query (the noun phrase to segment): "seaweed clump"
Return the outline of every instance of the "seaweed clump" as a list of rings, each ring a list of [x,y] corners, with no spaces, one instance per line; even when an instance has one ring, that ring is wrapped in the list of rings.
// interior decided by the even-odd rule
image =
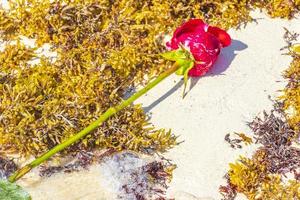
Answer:
[[[108,159],[104,159],[104,161],[100,167],[104,176],[105,180],[104,184],[113,191],[113,194],[116,194],[116,198],[125,200],[129,199],[136,200],[144,200],[148,199],[159,200],[167,200],[166,196],[167,184],[170,180],[173,171],[175,166],[169,162],[163,159],[151,159],[141,156],[135,154],[131,152],[121,152],[113,155]]]
[[[300,168],[300,148],[294,145],[300,144],[299,143],[298,139],[299,133],[290,126],[284,116],[281,104],[276,104],[277,107],[270,114],[264,113],[263,117],[257,117],[248,125],[253,130],[255,143],[261,145],[255,152],[251,159],[241,156],[239,160],[235,163],[230,163],[230,168],[226,177],[228,185],[220,187],[220,191],[226,200],[235,199],[237,193],[241,193],[251,200],[270,199],[279,200],[300,199],[300,180],[298,175]]]
[[[1,9],[1,19],[0,28],[2,39],[6,44],[0,58],[1,67],[0,82],[0,139],[1,149],[8,152],[16,152],[23,156],[37,156],[51,148],[85,127],[108,108],[119,103],[130,86],[141,83],[146,75],[150,77],[155,75],[162,70],[162,60],[158,59],[159,49],[154,40],[159,30],[164,27],[165,19],[153,29],[146,21],[146,15],[139,13],[142,5],[134,1],[126,3],[127,1],[115,3],[107,1],[16,1],[10,3],[10,10]],[[78,144],[68,149],[67,153],[98,148],[110,148],[118,151],[126,149],[147,153],[162,152],[176,145],[176,137],[165,129],[155,130],[150,124],[140,105],[132,105],[117,116],[104,123],[99,129],[84,139]],[[46,44],[51,45],[51,51],[58,53],[54,59],[37,53]],[[34,49],[24,44],[21,36],[36,40]],[[161,17],[155,10],[150,21]],[[38,59],[40,62],[31,62]]]
[[[254,7],[260,8],[266,10],[269,15],[270,16],[275,18],[276,17],[290,19],[294,17],[296,13],[298,13],[300,9],[300,1],[298,0],[267,0],[269,1],[261,0],[254,0],[253,3],[256,6]]]
[[[15,162],[14,161],[2,156],[0,156],[0,179],[4,179],[8,178],[11,174],[17,170],[17,166]]]
[[[233,164],[230,164],[230,170],[228,175],[229,179],[229,185],[219,188],[224,195],[224,199],[234,199],[237,192],[245,195],[249,200],[261,200],[266,199],[279,200],[283,200],[300,199],[300,182],[297,180],[290,180],[284,183],[282,176],[277,174],[271,174],[267,172],[263,165],[256,161],[252,159],[241,157],[240,160]],[[228,191],[234,191],[232,195],[227,197]]]
[[[284,102],[284,108],[288,116],[289,122],[294,128],[299,130],[300,120],[300,97],[299,93],[300,89],[300,56],[294,54],[294,58],[289,68],[285,73],[284,75],[289,81],[288,86],[284,89],[284,93],[281,98]]]

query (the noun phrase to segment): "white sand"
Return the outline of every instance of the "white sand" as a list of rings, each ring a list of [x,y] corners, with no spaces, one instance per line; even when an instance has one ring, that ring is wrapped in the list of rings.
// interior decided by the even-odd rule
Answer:
[[[210,197],[216,199],[220,199],[218,192],[219,185],[224,182],[222,178],[228,168],[228,163],[234,161],[240,154],[249,155],[252,149],[246,148],[242,150],[232,150],[224,141],[224,135],[233,131],[251,133],[245,123],[252,120],[257,114],[265,109],[270,109],[272,105],[267,95],[277,96],[279,90],[286,86],[282,79],[281,74],[291,61],[290,57],[281,55],[280,49],[285,45],[283,38],[284,31],[283,27],[293,30],[300,29],[299,20],[288,21],[277,19],[266,19],[262,14],[256,16],[265,18],[258,20],[258,24],[253,23],[239,31],[228,31],[234,40],[231,46],[223,50],[222,54],[211,73],[207,76],[194,81],[195,85],[184,99],[180,99],[182,88],[178,89],[169,95],[165,95],[171,88],[174,80],[178,80],[178,76],[167,80],[154,89],[141,101],[147,110],[152,112],[152,122],[158,127],[171,127],[173,132],[181,135],[180,139],[186,141],[168,153],[167,157],[172,159],[178,165],[169,193],[185,192],[201,197]],[[163,95],[168,97],[156,100]]]
[[[194,80],[194,85],[183,101],[181,95],[183,87],[171,87],[178,83],[179,77],[174,76],[168,79],[155,88],[139,101],[144,106],[146,110],[152,113],[152,121],[157,127],[172,128],[173,132],[181,135],[180,140],[186,141],[165,155],[178,165],[169,191],[170,195],[180,200],[190,200],[203,198],[219,200],[218,186],[225,182],[222,178],[228,167],[228,163],[233,161],[241,154],[251,156],[251,149],[233,150],[224,142],[224,135],[233,131],[249,133],[249,130],[245,124],[246,121],[250,121],[259,113],[265,109],[270,109],[272,105],[268,98],[268,94],[273,97],[279,95],[278,90],[283,88],[285,84],[282,80],[281,73],[289,64],[292,58],[282,55],[279,49],[285,45],[282,37],[284,33],[283,27],[293,30],[300,29],[299,20],[288,21],[277,19],[270,19],[261,14],[257,15],[264,18],[258,20],[258,24],[253,23],[239,31],[230,30],[230,34],[234,40],[232,45],[224,50],[213,70],[210,74],[198,80]],[[26,178],[20,183],[30,192],[34,200],[107,200],[113,198],[106,188],[102,187],[104,170],[94,165],[90,170],[69,174],[59,174],[48,179],[42,180]]]

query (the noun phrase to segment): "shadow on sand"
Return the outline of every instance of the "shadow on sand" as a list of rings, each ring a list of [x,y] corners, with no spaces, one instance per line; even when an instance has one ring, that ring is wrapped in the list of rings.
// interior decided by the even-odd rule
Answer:
[[[248,46],[244,43],[238,40],[232,40],[232,41],[231,45],[223,49],[222,48],[221,54],[220,54],[218,59],[211,70],[204,76],[211,76],[224,75],[223,72],[225,72],[229,67],[232,62],[236,56],[238,51],[240,51],[245,50]],[[144,107],[144,111],[147,112],[151,111],[153,108],[172,94],[178,89],[182,87],[183,83],[183,80],[181,80],[166,93],[147,107]],[[202,77],[198,77],[200,78],[192,78],[191,81],[189,90],[191,90],[197,83]]]
[[[221,50],[221,54],[219,55],[218,59],[212,68],[204,77],[209,76],[226,75],[222,73],[225,72],[229,67],[232,62],[236,56],[238,51],[240,51],[245,50],[248,46],[244,43],[238,40],[232,40],[232,41],[231,45]],[[199,78],[193,78],[191,79],[190,90],[193,88],[202,77],[197,77]]]

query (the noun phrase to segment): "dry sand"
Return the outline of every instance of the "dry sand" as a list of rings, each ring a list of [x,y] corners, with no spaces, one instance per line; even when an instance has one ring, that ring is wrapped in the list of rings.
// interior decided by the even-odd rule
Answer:
[[[252,23],[239,31],[231,30],[229,32],[234,40],[231,46],[224,49],[214,69],[206,76],[192,81],[192,87],[185,99],[181,99],[182,89],[182,83],[179,77],[173,76],[156,87],[140,100],[147,112],[151,113],[151,120],[157,127],[166,128],[172,128],[173,132],[180,135],[179,139],[185,141],[165,155],[178,165],[168,192],[170,196],[180,200],[213,199],[217,200],[221,198],[218,192],[219,185],[224,183],[223,176],[228,168],[228,163],[233,161],[241,154],[250,156],[252,150],[250,146],[239,150],[232,150],[224,141],[224,135],[233,131],[249,133],[250,131],[245,124],[246,121],[251,121],[254,117],[265,109],[271,109],[272,103],[268,98],[268,94],[274,97],[279,95],[278,91],[286,85],[281,76],[281,74],[291,61],[289,56],[282,55],[280,48],[285,45],[283,38],[284,31],[283,27],[293,30],[300,30],[300,24],[298,19],[290,21],[278,19],[269,19],[265,15],[254,13],[258,20],[258,24]],[[19,183],[27,189],[35,200],[109,200],[114,198],[109,188],[105,188],[103,183],[109,181],[102,175],[106,173],[104,168],[93,165],[89,171],[83,171],[70,174],[58,174],[50,178],[41,180],[35,175],[25,177]]]

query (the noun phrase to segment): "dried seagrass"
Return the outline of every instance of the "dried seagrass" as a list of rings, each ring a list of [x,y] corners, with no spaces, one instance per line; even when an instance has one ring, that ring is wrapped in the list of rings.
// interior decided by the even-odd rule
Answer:
[[[261,8],[267,11],[268,14],[272,17],[277,17],[290,19],[291,18],[300,10],[300,1],[298,0],[256,0],[252,0],[253,4],[257,6],[259,8]]]
[[[17,45],[7,45],[1,59],[1,101],[0,140],[2,149],[19,152],[23,155],[37,155],[56,145],[87,125],[109,107],[121,101],[125,91],[136,79],[143,80],[145,74],[151,74],[159,71],[159,61],[152,56],[156,54],[154,46],[148,45],[150,39],[142,41],[141,45],[132,50],[126,45],[138,39],[144,30],[138,30],[138,26],[132,30],[126,16],[118,16],[120,8],[106,1],[96,2],[64,2],[60,1],[52,3],[45,1],[26,1],[10,4],[11,8],[9,11],[2,10],[1,15],[8,22],[12,23],[7,31],[7,23],[1,27],[3,39],[9,42],[17,41]],[[170,132],[162,130],[155,130],[148,124],[147,119],[139,105],[130,107],[119,115],[104,123],[102,127],[82,141],[79,146],[69,149],[69,151],[77,151],[78,147],[90,150],[96,147],[107,148],[112,148],[116,150],[128,149],[151,153],[155,151],[164,151],[176,144],[175,138]],[[31,49],[25,47],[19,39],[20,34],[36,40],[36,45],[41,46],[45,43],[51,43],[53,51],[58,53],[57,60],[53,63],[45,56],[39,64],[31,65],[27,62],[35,58]],[[142,45],[149,46],[151,53]],[[31,16],[26,20],[21,20],[27,16]],[[122,63],[117,63],[119,58]],[[16,25],[15,29],[10,27]],[[151,67],[152,62],[155,67]]]
[[[238,133],[234,132],[236,133],[232,134],[229,133],[225,135],[224,140],[229,144],[231,148],[235,148],[233,149],[240,148],[238,149],[242,148],[242,144],[249,145],[253,143],[252,138],[248,137],[246,134],[242,133]]]
[[[299,129],[300,115],[300,97],[299,93],[300,87],[300,57],[296,55],[293,55],[294,58],[289,68],[285,73],[285,77],[289,80],[288,84],[284,90],[283,92],[284,92],[281,98],[283,100],[284,104],[284,108],[287,114],[289,121],[289,122],[295,129]]]
[[[264,112],[262,117],[256,117],[249,125],[253,132],[253,138],[256,144],[259,144],[259,148],[255,152],[251,159],[249,158],[242,157],[235,163],[230,163],[230,169],[226,177],[228,185],[220,187],[220,191],[226,200],[235,199],[237,193],[242,193],[249,199],[257,200],[264,199],[282,199],[286,200],[300,197],[300,183],[297,177],[300,169],[300,148],[294,145],[300,144],[298,143],[299,133],[292,128],[287,122],[282,103],[276,102],[270,114]],[[290,174],[293,175],[288,182],[282,180]]]
[[[275,116],[274,111],[270,114],[264,113],[264,119],[257,118],[249,124],[255,135],[256,142],[264,146],[258,149],[264,153],[265,164],[268,172],[282,174],[286,173],[291,172],[300,168],[300,148],[292,146],[295,142],[299,143],[296,139],[298,138],[298,133],[292,129],[288,123],[283,120],[283,116]]]
[[[269,174],[266,170],[263,164],[256,160],[242,157],[235,163],[230,165],[230,170],[228,174],[228,179],[229,185],[220,187],[220,192],[222,193],[225,200],[230,200],[235,199],[237,193],[241,193],[245,195],[249,200],[262,200],[266,199],[279,200],[283,200],[300,199],[300,182],[296,180],[291,180],[284,182],[279,174]]]
[[[150,160],[145,157],[141,155],[134,154],[131,152],[121,152],[105,158],[100,166],[100,168],[104,174],[105,180],[103,184],[109,186],[112,191],[116,194],[116,198],[122,200],[132,199],[141,200],[155,199],[156,200],[171,200],[166,197],[166,193],[170,179],[172,176],[172,171],[176,168],[173,164],[166,160],[157,158],[155,159],[151,158]]]
[[[17,170],[17,166],[15,162],[13,160],[9,160],[8,158],[0,156],[0,179],[4,179],[8,178],[11,174]]]

